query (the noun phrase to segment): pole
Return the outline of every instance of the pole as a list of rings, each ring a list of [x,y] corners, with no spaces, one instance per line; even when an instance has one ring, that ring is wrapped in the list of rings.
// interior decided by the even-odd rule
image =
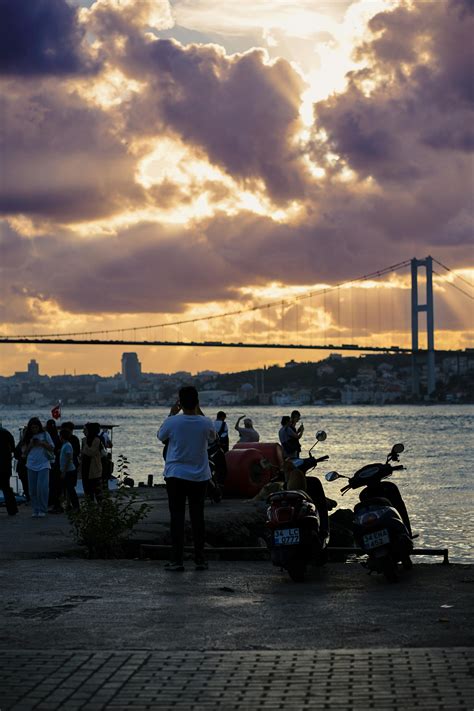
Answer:
[[[417,281],[418,269],[418,260],[415,258],[411,260],[411,315],[412,337],[412,392],[415,397],[419,397],[419,376],[417,360],[418,342],[418,285]]]
[[[436,387],[435,366],[434,335],[434,310],[433,287],[433,271],[432,256],[426,257],[426,299],[427,321],[427,388],[428,395],[432,395],[435,391]]]

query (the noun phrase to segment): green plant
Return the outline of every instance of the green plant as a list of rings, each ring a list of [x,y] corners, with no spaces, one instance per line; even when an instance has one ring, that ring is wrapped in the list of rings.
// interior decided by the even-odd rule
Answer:
[[[102,500],[99,504],[85,497],[79,509],[68,512],[68,517],[73,530],[73,534],[78,543],[87,547],[89,558],[105,558],[118,557],[122,548],[122,544],[130,535],[135,525],[147,515],[152,508],[143,502],[140,506],[136,504],[137,493],[121,487],[116,493],[112,494],[105,492]]]
[[[117,459],[117,471],[119,482],[123,485],[130,486],[134,486],[134,481],[129,476],[129,472],[128,468],[129,462],[126,456],[120,453]]]

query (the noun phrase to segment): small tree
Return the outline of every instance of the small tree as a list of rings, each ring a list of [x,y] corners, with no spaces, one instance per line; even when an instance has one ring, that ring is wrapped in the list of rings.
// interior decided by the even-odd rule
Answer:
[[[152,508],[147,504],[135,505],[137,494],[125,488],[120,488],[113,496],[106,491],[101,502],[97,503],[87,498],[82,502],[79,510],[72,510],[67,514],[72,527],[74,536],[79,544],[87,547],[89,558],[105,558],[118,557],[122,549],[123,542],[130,536],[135,525],[147,515]]]

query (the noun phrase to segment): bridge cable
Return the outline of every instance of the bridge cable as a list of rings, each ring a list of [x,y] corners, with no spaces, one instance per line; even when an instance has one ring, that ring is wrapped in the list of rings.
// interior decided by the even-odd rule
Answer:
[[[437,263],[437,264],[445,269],[459,279],[465,283],[471,288],[474,288],[474,284],[470,282],[466,279],[460,275],[454,270],[441,263],[440,261],[434,258],[433,257],[433,261]]]
[[[187,319],[183,319],[175,322],[165,322],[158,324],[153,324],[144,326],[114,329],[102,329],[93,331],[79,332],[27,334],[12,335],[4,336],[0,334],[0,338],[46,338],[57,337],[90,335],[131,332],[147,330],[159,327],[165,327],[181,325],[203,321],[207,321],[254,312],[264,308],[268,304],[262,304],[245,309],[241,309],[213,315]],[[312,295],[319,295],[332,292],[341,287],[345,287],[390,273],[409,265],[411,260],[404,261],[362,276],[346,282],[341,282],[331,287],[317,290],[282,301],[286,305],[291,305],[300,300],[308,298]]]
[[[474,296],[473,296],[455,284],[449,281],[446,275],[442,275],[437,272],[438,271],[433,270],[433,274],[434,274],[442,279],[443,283],[453,288],[462,293],[469,298],[469,299],[474,300]]]

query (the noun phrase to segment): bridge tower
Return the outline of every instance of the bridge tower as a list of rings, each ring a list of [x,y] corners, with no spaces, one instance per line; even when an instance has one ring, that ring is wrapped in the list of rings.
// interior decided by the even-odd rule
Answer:
[[[418,314],[421,312],[426,312],[427,346],[427,389],[428,395],[434,393],[436,385],[435,378],[434,324],[433,287],[432,275],[433,273],[433,261],[431,255],[423,259],[419,260],[415,258],[411,260],[412,290],[411,294],[412,312],[412,349],[413,395],[419,395],[419,387],[420,379],[419,375],[420,365],[420,358],[417,352],[419,348],[419,331]],[[426,304],[419,304],[418,287],[418,269],[421,267],[426,269]]]

